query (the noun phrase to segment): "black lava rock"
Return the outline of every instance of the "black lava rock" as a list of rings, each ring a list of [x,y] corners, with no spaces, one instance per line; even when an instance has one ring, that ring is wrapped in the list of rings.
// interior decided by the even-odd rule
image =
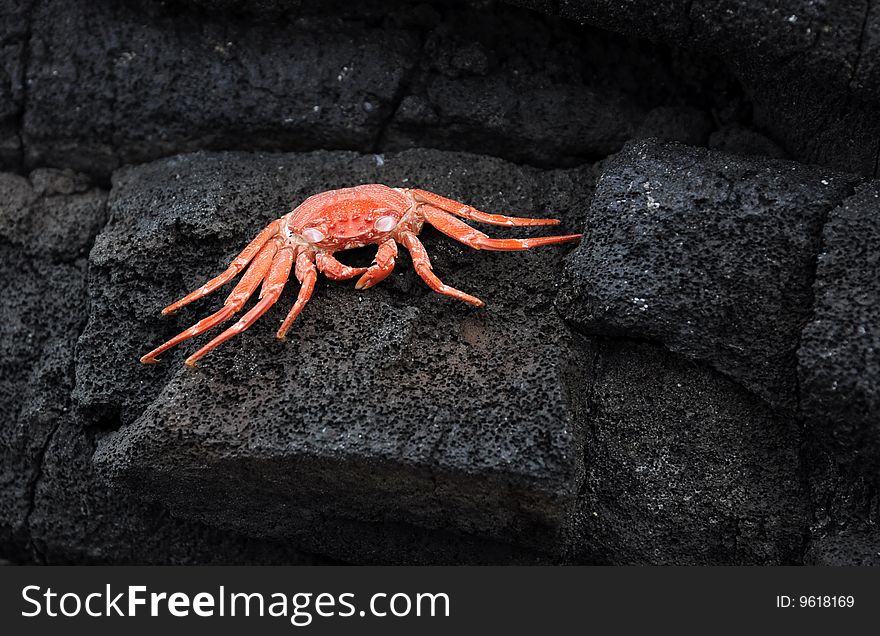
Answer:
[[[675,111],[698,111],[686,102],[699,100],[699,95],[692,95],[675,69],[664,62],[663,53],[600,31],[498,5],[494,10],[466,8],[446,13],[444,21],[428,32],[416,68],[405,84],[403,98],[382,140],[383,148],[396,149],[427,145],[447,149],[469,149],[514,160],[549,166],[577,165],[618,151],[626,140],[631,139],[652,107],[666,110],[667,118]],[[701,126],[691,120],[690,128]]]
[[[596,345],[592,370],[593,384],[583,409],[588,414],[585,438],[586,477],[578,507],[580,518],[579,557],[589,562],[607,564],[793,564],[801,561],[809,504],[798,474],[800,434],[794,420],[775,417],[765,404],[717,372],[666,351],[656,345],[604,339]]]
[[[69,396],[72,385],[72,362],[76,336],[84,324],[85,261],[52,264],[51,258],[41,256],[32,258],[10,245],[5,236],[0,241],[0,291],[4,299],[0,313],[0,550],[7,557],[23,558],[30,540],[29,519],[34,507],[34,489],[40,475],[44,450],[54,431],[70,409]],[[15,195],[20,177],[1,175],[0,191],[4,195]],[[12,188],[8,188],[10,179],[16,181]]]
[[[880,241],[880,183],[873,182],[857,189],[856,194],[831,211],[823,232],[822,251],[819,255],[815,283],[815,309],[811,319],[804,329],[798,354],[802,410],[808,418],[848,445],[855,441],[860,452],[880,453],[880,255],[876,252]]]
[[[805,464],[815,503],[813,535],[808,561],[820,564],[880,564],[880,502],[878,498],[880,457],[880,283],[877,247],[880,242],[880,185],[876,181],[864,185],[831,212],[824,230],[814,286],[815,306],[811,321],[804,328],[798,353],[802,412],[807,421],[808,446]]]
[[[18,168],[21,162],[21,145],[19,133],[20,121],[24,104],[24,85],[23,80],[29,25],[29,15],[31,8],[31,2],[26,0],[0,0],[0,169]]]
[[[83,429],[73,411],[70,395],[73,386],[74,346],[87,318],[84,253],[106,216],[106,193],[90,187],[82,175],[43,170],[31,174],[29,179],[0,173],[0,291],[5,299],[0,308],[0,547],[4,558],[51,563],[155,563],[314,562],[290,546],[250,539],[195,523],[172,519],[158,506],[146,506],[123,490],[113,491],[97,478],[92,468],[93,435]]]
[[[495,539],[554,556],[562,550],[581,473],[578,430],[571,417],[562,380],[579,358],[552,306],[563,250],[559,247],[513,254],[477,252],[427,231],[424,238],[438,274],[449,284],[481,294],[489,308],[478,311],[431,292],[414,274],[405,255],[393,276],[373,290],[360,293],[344,283],[321,284],[284,346],[274,339],[274,330],[293,300],[293,290],[253,328],[212,355],[195,371],[180,364],[195,343],[187,343],[154,368],[138,364],[141,355],[217,306],[221,293],[170,319],[159,317],[160,308],[218,271],[260,229],[312,193],[347,185],[373,182],[424,187],[492,211],[568,216],[570,209],[585,206],[591,191],[590,171],[540,172],[480,156],[413,150],[380,158],[349,153],[318,153],[293,155],[195,154],[128,169],[114,178],[111,221],[91,253],[89,324],[79,343],[76,395],[82,411],[106,425],[125,425],[101,442],[95,459],[102,472],[147,499],[160,500],[177,516],[193,518],[254,536],[295,538],[347,559],[367,557],[343,530],[348,523],[394,523]],[[336,532],[314,532],[321,519]],[[385,560],[406,560],[402,552],[389,552]],[[411,529],[397,543],[410,541]]]
[[[753,104],[756,123],[780,142],[788,153],[802,161],[826,165],[877,177],[880,144],[880,118],[876,117],[880,101],[880,10],[874,3],[857,0],[830,3],[807,0],[786,0],[770,3],[735,0],[721,3],[701,0],[643,0],[624,2],[609,0],[563,0],[555,4],[542,1],[518,0],[514,2],[618,32],[720,56],[743,83]]]
[[[754,130],[738,124],[732,124],[712,132],[708,140],[708,147],[712,149],[738,155],[753,155],[777,158],[786,158],[786,152],[769,138]]]
[[[679,145],[648,141],[633,143],[606,165],[593,200],[585,228],[585,239],[567,261],[559,307],[567,320],[587,334],[653,339],[689,357],[707,362],[774,405],[793,410],[796,403],[796,353],[801,329],[811,314],[813,267],[825,214],[851,192],[853,180],[829,170],[780,161],[745,158]]]
[[[491,154],[514,161],[551,167],[573,166],[596,160],[620,149],[652,109],[723,110],[732,98],[726,90],[736,83],[724,68],[693,56],[669,64],[664,50],[560,19],[496,3],[451,3],[419,4],[406,0],[288,4],[273,1],[232,7],[227,2],[167,3],[152,1],[81,3],[45,0],[28,13],[29,38],[19,38],[27,63],[26,92],[18,90],[0,116],[9,126],[16,160],[23,154],[26,165],[75,168],[105,180],[116,167],[200,149],[295,151],[315,149],[343,149],[371,152],[426,146]]]
[[[659,107],[649,111],[636,132],[635,137],[641,139],[653,138],[662,141],[676,141],[690,145],[702,146],[706,144],[713,129],[713,123],[709,115],[702,111],[691,107]]]
[[[76,337],[84,325],[85,259],[76,257],[88,247],[92,237],[80,232],[80,227],[99,226],[105,216],[105,193],[91,190],[65,195],[36,190],[31,182],[17,175],[0,174],[0,285],[3,300],[0,311],[0,469],[0,544],[22,546],[26,543],[28,517],[33,507],[33,489],[41,468],[41,458],[51,434],[69,409],[69,394],[72,387],[72,360]],[[55,182],[66,181],[71,189],[79,189],[74,180],[55,174]],[[38,226],[49,219],[52,227],[44,239]],[[51,240],[58,243],[56,250],[47,244]]]
[[[320,16],[251,25],[233,17],[205,20],[199,14],[151,12],[129,3],[73,3],[51,0],[38,3],[33,17],[27,103],[23,132],[27,162],[32,165],[61,165],[105,176],[118,165],[199,148],[347,148],[369,150],[391,112],[399,83],[413,63],[419,43],[415,34],[396,28],[370,29],[365,23]]]
[[[880,566],[880,534],[875,529],[873,532],[857,531],[843,531],[832,536],[825,536],[815,539],[807,554],[805,564],[823,566]]]
[[[819,565],[880,565],[880,499],[878,495],[878,474],[876,466],[876,454],[865,450],[864,435],[855,435],[848,439],[826,423],[813,423],[805,429],[805,444],[802,453],[802,465],[811,496],[811,513],[810,538],[805,557],[805,563]]]
[[[41,460],[38,477],[32,486],[32,509],[28,516],[28,559],[42,563],[183,564],[325,564],[329,559],[305,554],[295,545],[286,542],[270,541],[244,536],[228,530],[173,517],[161,505],[145,503],[126,488],[113,488],[96,474],[92,462],[95,446],[94,435],[82,427],[75,417],[62,418],[57,428],[47,441]]]
[[[877,564],[880,553],[880,289],[877,282],[880,185],[832,169],[876,177],[880,152],[880,9],[873,2],[782,2],[471,0],[142,0],[83,2],[0,0],[0,171],[0,208],[0,561],[51,563],[316,563],[334,559],[369,563]],[[403,249],[393,276],[366,293],[323,278],[286,344],[274,341],[275,326],[294,300],[296,283],[254,327],[188,370],[179,363],[210,335],[186,343],[153,368],[138,364],[140,355],[221,305],[225,289],[166,318],[158,310],[219,271],[259,229],[314,192],[372,181],[423,186],[491,211],[561,217],[568,232],[586,226],[586,240],[564,261],[564,246],[507,254],[471,251],[427,227],[422,235],[441,278],[488,301],[485,311],[463,306],[424,287]],[[544,234],[554,228],[489,229],[493,235]],[[352,264],[369,264],[373,249],[342,254]]]
[[[37,259],[52,261],[70,261],[87,256],[93,240],[106,221],[105,204],[107,196],[106,192],[93,188],[89,181],[84,175],[52,169],[40,169],[32,172],[28,179],[7,174],[3,175],[2,187],[4,204],[0,211],[0,236],[23,252]]]

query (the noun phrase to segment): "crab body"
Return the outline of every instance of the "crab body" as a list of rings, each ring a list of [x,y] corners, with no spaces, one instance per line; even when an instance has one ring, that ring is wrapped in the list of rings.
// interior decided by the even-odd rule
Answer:
[[[325,192],[310,197],[282,219],[282,228],[289,240],[299,239],[316,249],[330,252],[351,249],[377,243],[392,232],[407,215],[409,221],[413,221],[412,214],[406,215],[415,209],[415,202],[407,191],[376,184],[369,184]],[[418,222],[409,228],[417,233],[422,225]]]
[[[226,271],[162,311],[166,315],[208,294],[245,272],[220,310],[205,318],[141,358],[142,363],[156,363],[158,356],[183,341],[207,331],[232,317],[260,287],[259,301],[235,323],[186,360],[190,366],[215,347],[249,327],[278,300],[292,269],[301,286],[297,300],[276,334],[282,339],[311,296],[319,271],[335,281],[358,277],[356,289],[366,289],[386,278],[394,268],[399,242],[410,252],[415,271],[435,291],[479,307],[484,304],[480,299],[443,284],[432,271],[429,256],[417,236],[426,222],[448,236],[476,249],[507,251],[578,240],[581,234],[517,239],[493,239],[459,219],[464,219],[496,225],[515,226],[557,225],[557,219],[535,219],[489,214],[424,190],[388,187],[377,183],[323,192],[310,197],[287,214],[269,224],[232,262]],[[369,245],[378,245],[376,257],[370,267],[349,267],[336,259],[333,253]]]

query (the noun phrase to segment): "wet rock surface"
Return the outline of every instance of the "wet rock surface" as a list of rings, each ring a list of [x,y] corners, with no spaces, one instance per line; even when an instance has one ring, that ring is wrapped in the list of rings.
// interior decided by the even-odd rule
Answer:
[[[775,405],[794,410],[797,396],[796,353],[802,326],[811,316],[813,265],[818,252],[823,221],[830,210],[852,191],[852,179],[829,170],[764,159],[751,159],[679,145],[635,141],[605,166],[585,225],[585,239],[567,261],[565,283],[558,303],[564,316],[586,334],[634,337],[659,341],[672,350],[708,363]]]

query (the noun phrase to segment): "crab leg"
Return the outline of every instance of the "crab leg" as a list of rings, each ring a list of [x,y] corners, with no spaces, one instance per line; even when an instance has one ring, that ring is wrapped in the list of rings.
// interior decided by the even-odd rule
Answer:
[[[527,218],[490,214],[477,210],[472,207],[427,191],[415,189],[410,191],[416,201],[420,201],[447,212],[471,220],[494,225],[511,226],[536,226],[557,225],[561,222],[557,219],[541,218]]]
[[[427,284],[434,291],[463,301],[477,307],[483,306],[484,302],[478,298],[446,285],[433,273],[429,257],[422,243],[415,235],[408,231],[402,231],[399,235],[402,242],[411,254],[414,268],[418,274]]]
[[[523,250],[539,246],[573,241],[581,238],[582,234],[540,237],[521,239],[493,239],[447,213],[428,206],[422,210],[423,218],[437,229],[448,236],[475,249],[483,249],[497,251],[514,251]]]
[[[395,264],[395,260],[398,253],[397,245],[394,239],[389,237],[380,244],[373,264],[368,268],[366,273],[357,281],[355,288],[359,290],[370,288],[385,279],[393,271]]]
[[[200,334],[227,320],[241,309],[267,274],[278,249],[278,244],[274,242],[263,247],[247,271],[226,300],[222,309],[203,319],[144,356],[139,360],[143,363],[150,364],[158,362],[157,357],[181,342]]]
[[[189,366],[195,366],[196,361],[227,340],[247,329],[277,301],[287,281],[293,261],[294,253],[291,247],[286,246],[279,249],[272,262],[271,267],[263,283],[259,302],[244,315],[233,325],[217,336],[191,356],[184,361]]]
[[[317,253],[315,260],[318,270],[332,280],[347,280],[364,273],[369,269],[365,267],[351,267],[342,263],[329,253],[325,252]]]
[[[210,293],[231,280],[259,253],[261,249],[272,237],[278,233],[280,226],[280,220],[276,220],[259,233],[232,262],[224,272],[176,302],[166,307],[162,311],[163,315],[169,314],[190,303]]]
[[[317,272],[311,256],[306,252],[302,252],[297,256],[295,274],[301,285],[296,302],[283,322],[276,335],[277,339],[284,340],[287,332],[310,298],[312,294],[317,277]]]

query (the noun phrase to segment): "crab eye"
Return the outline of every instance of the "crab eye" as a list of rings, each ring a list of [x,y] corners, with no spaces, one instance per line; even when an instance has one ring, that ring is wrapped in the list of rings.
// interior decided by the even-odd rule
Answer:
[[[323,240],[325,236],[322,232],[315,228],[308,228],[303,231],[302,236],[308,241],[312,243],[317,243]]]
[[[377,219],[374,225],[375,229],[381,232],[387,232],[393,229],[397,225],[398,221],[395,217],[391,216],[382,216]]]

